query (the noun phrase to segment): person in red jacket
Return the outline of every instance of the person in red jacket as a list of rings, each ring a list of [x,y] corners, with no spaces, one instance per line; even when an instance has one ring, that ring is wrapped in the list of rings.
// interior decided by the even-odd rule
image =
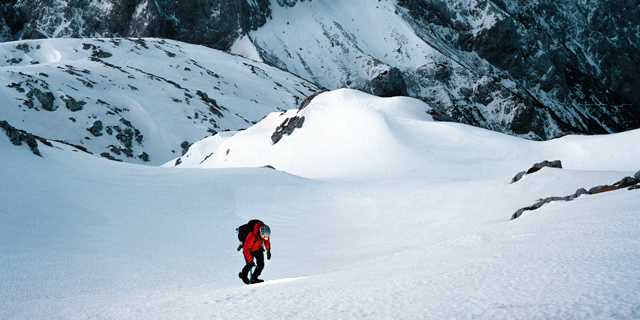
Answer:
[[[267,252],[267,259],[271,259],[270,246],[270,228],[262,222],[260,222],[254,225],[253,231],[248,234],[242,247],[244,257],[245,257],[246,264],[239,274],[239,276],[245,284],[256,283],[260,283],[264,281],[258,278],[264,268],[264,256],[263,254],[265,247]],[[248,278],[248,274],[252,267],[256,265],[253,260],[255,259],[257,263],[257,266],[250,279]]]

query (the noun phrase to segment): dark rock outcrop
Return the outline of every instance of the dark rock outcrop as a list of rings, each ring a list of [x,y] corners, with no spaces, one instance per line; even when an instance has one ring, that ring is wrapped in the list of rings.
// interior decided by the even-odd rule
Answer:
[[[516,176],[513,177],[511,183],[514,183],[518,181],[525,175],[534,173],[545,167],[556,168],[560,168],[561,170],[562,166],[561,161],[559,160],[549,161],[545,160],[542,162],[534,164],[531,168],[526,171],[519,172]]]
[[[513,107],[495,109],[504,114],[515,116],[509,124],[491,128],[490,119],[479,125],[492,129],[536,139],[549,139],[560,132],[597,133],[619,132],[640,127],[640,91],[631,89],[640,87],[640,7],[636,1],[620,1],[560,2],[549,0],[530,2],[507,0],[480,1],[472,10],[455,9],[434,0],[398,0],[399,6],[407,9],[406,18],[420,35],[455,61],[465,61],[465,52],[475,53],[494,68],[480,70],[474,65],[461,62],[460,65],[474,73],[483,74],[490,83],[500,86],[503,80],[515,81],[518,88],[511,97],[501,96],[501,101],[514,101]],[[456,104],[467,104],[467,110],[459,112],[460,106],[448,106],[446,111],[458,121],[472,124],[468,117],[477,107],[457,100]],[[478,30],[477,23],[484,23],[484,17],[492,17],[496,22]],[[479,94],[479,101],[487,101],[493,94]]]
[[[545,161],[538,163],[535,164],[525,173],[530,174],[536,172],[545,167],[556,168],[562,168],[562,165],[560,160],[549,161],[545,160]]]
[[[19,3],[14,0],[2,6],[5,11],[5,21],[0,21],[0,31],[3,25],[12,27],[6,27],[4,41],[23,27],[22,39],[33,39],[54,37],[150,37],[169,38],[186,42],[206,45],[218,49],[226,49],[241,35],[264,24],[270,13],[268,0],[245,1],[227,0],[186,1],[170,0],[103,0],[99,2],[84,0],[70,1],[59,7],[57,0],[27,0]]]
[[[0,129],[2,129],[13,145],[19,146],[25,143],[36,156],[41,156],[38,146],[37,140],[35,136],[22,130],[17,129],[9,124],[7,121],[0,121]]]
[[[302,110],[308,106],[314,98],[323,93],[329,91],[326,89],[322,89],[322,90],[315,93],[311,95],[304,99],[302,103],[299,105],[298,110],[298,111]]]
[[[52,92],[43,92],[37,88],[33,88],[27,93],[27,97],[31,99],[34,97],[41,103],[41,107],[45,110],[49,111],[53,111],[57,110],[58,106],[54,104],[55,98]]]
[[[611,185],[602,185],[591,188],[588,191],[583,188],[578,189],[574,194],[562,197],[551,197],[540,199],[534,204],[530,206],[519,209],[511,216],[511,220],[518,218],[526,211],[530,211],[538,209],[545,204],[555,201],[571,201],[583,195],[591,195],[627,188],[630,190],[635,190],[640,188],[640,171],[633,177],[625,177],[619,181]]]
[[[401,72],[398,68],[393,67],[379,74],[374,78],[370,80],[370,90],[371,94],[382,97],[403,96],[407,96],[408,94],[407,87]]]
[[[93,123],[92,127],[86,129],[92,134],[92,135],[98,137],[98,136],[102,136],[104,134],[101,132],[103,129],[103,125],[102,121],[98,120],[97,120]]]
[[[301,117],[295,116],[290,118],[286,118],[281,125],[278,126],[274,132],[271,137],[273,144],[275,144],[281,140],[284,135],[291,135],[296,128],[302,128],[305,118],[304,116]]]

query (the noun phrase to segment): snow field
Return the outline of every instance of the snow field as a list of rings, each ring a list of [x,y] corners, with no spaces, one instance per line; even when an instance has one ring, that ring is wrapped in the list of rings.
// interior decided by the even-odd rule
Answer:
[[[185,319],[255,317],[278,319],[302,318],[451,319],[537,319],[640,318],[638,190],[619,190],[550,204],[510,222],[512,212],[545,197],[569,195],[579,188],[612,183],[637,171],[638,149],[634,148],[639,130],[608,136],[568,137],[546,142],[532,142],[458,124],[430,121],[425,104],[413,99],[380,99],[346,89],[319,95],[305,110],[272,114],[248,130],[223,134],[195,143],[183,159],[183,168],[154,167],[117,163],[67,150],[41,147],[43,159],[0,138],[0,222],[0,305],[1,319],[79,319],[94,318]],[[246,286],[236,277],[244,262],[237,250],[236,227],[252,218],[260,218],[272,227],[272,259],[266,262],[263,285]],[[305,115],[305,124],[273,146],[269,138],[284,117]],[[513,175],[544,159],[564,161],[565,170],[545,168],[510,185]],[[235,168],[192,168],[213,164]],[[268,163],[285,172],[260,167]]]

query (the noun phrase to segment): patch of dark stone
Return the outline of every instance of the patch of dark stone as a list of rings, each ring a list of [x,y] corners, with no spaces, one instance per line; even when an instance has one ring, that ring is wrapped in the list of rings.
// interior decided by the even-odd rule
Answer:
[[[322,89],[322,90],[315,93],[314,93],[303,100],[298,109],[299,111],[304,109],[305,108],[310,104],[312,100],[321,94],[330,90],[326,89]]]
[[[96,57],[90,57],[89,60],[94,62],[98,62],[103,64],[108,67],[115,69],[121,72],[126,74],[130,74],[130,73],[119,66],[114,65],[110,63],[104,61]]]
[[[92,57],[103,59],[103,58],[107,58],[112,57],[112,54],[108,52],[106,52],[100,49],[92,51]]]
[[[208,105],[211,112],[219,117],[223,117],[223,115],[220,110],[229,110],[224,107],[217,104],[216,100],[209,98],[207,94],[206,93],[199,90],[197,90],[196,93],[206,105]]]
[[[127,67],[137,71],[146,75],[149,79],[166,82],[174,86],[178,89],[189,91],[188,89],[182,87],[177,83],[171,80],[169,80],[160,76],[155,75],[144,71],[134,67],[128,66]]]
[[[540,199],[534,204],[530,206],[519,209],[512,215],[511,220],[518,218],[526,211],[530,211],[535,210],[541,207],[545,204],[555,201],[571,201],[583,195],[594,195],[600,193],[612,191],[627,188],[630,190],[640,189],[640,171],[635,173],[634,177],[625,177],[619,181],[611,185],[603,185],[594,187],[588,190],[581,188],[577,190],[574,194],[562,197],[549,197],[544,199]]]
[[[9,124],[8,122],[3,120],[4,121],[0,121],[0,128],[4,130],[5,133],[14,146],[21,146],[25,142],[34,155],[41,156],[38,146],[36,136],[23,130],[17,129]]]
[[[113,161],[122,162],[122,160],[116,158],[107,152],[104,152],[99,155],[105,158]]]
[[[150,49],[149,48],[147,45],[145,40],[141,38],[126,38],[126,40],[128,40],[137,44],[141,46],[146,49]]]
[[[84,84],[85,86],[89,88],[93,88],[95,84],[97,84],[96,82],[92,81],[87,79],[87,80],[80,78],[76,78],[76,80],[77,80]]]
[[[30,52],[30,49],[28,45],[29,44],[23,43],[16,45],[15,48],[24,52],[25,52],[25,54]]]
[[[531,168],[526,171],[519,172],[516,176],[513,177],[511,183],[514,183],[518,181],[525,175],[534,173],[545,167],[556,168],[560,168],[561,170],[562,166],[561,161],[559,160],[549,161],[545,160],[542,162],[534,164]]]
[[[22,62],[22,59],[20,58],[14,58],[6,60],[6,62],[12,64],[10,65],[17,64],[18,64]]]
[[[85,129],[88,131],[94,136],[99,137],[97,136],[101,136],[104,134],[101,132],[103,129],[103,125],[102,121],[98,120],[97,120],[93,123],[92,127]]]
[[[98,48],[95,45],[87,43],[83,43],[82,46],[83,44],[83,50],[90,50],[94,51]]]
[[[29,106],[30,108],[34,106],[32,100],[34,96],[41,104],[43,109],[49,111],[55,111],[59,107],[54,104],[55,98],[52,92],[43,92],[36,88],[32,88],[26,95],[29,100],[25,101],[25,104]],[[31,104],[28,103],[31,102]]]
[[[18,92],[23,93],[26,91],[25,89],[20,86],[23,84],[19,83],[12,83],[6,86],[9,88],[13,88],[17,90]]]
[[[183,141],[180,146],[182,149],[182,156],[184,156],[188,151],[191,145],[188,141]]]
[[[73,66],[69,65],[65,65],[66,69],[60,66],[56,67],[59,69],[63,69],[63,72],[65,72],[72,75],[81,77],[85,76],[82,74],[91,74],[91,71],[90,71],[86,69],[81,70],[76,68]]]
[[[207,74],[215,78],[220,78],[220,76],[214,72],[198,64],[198,62],[192,59],[190,59],[189,62],[190,62],[197,67],[204,70]]]
[[[302,117],[295,116],[290,118],[285,119],[282,124],[278,126],[274,132],[271,137],[273,144],[278,143],[284,135],[291,135],[293,131],[297,128],[301,128],[303,125],[305,119],[303,115]]]
[[[87,102],[81,100],[77,101],[74,98],[70,96],[61,96],[61,99],[64,101],[67,108],[68,109],[73,112],[79,111],[83,109],[83,107],[86,103]]]

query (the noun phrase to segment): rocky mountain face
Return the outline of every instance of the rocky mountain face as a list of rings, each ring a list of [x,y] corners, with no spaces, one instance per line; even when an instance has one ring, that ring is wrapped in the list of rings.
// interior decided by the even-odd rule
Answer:
[[[524,101],[513,111],[514,117],[508,128],[518,134],[533,132],[540,138],[549,138],[551,133],[539,130],[555,124],[559,130],[592,133],[602,133],[622,131],[640,126],[639,114],[640,100],[636,88],[640,87],[640,1],[531,1],[509,0],[477,1],[467,9],[460,1],[429,1],[399,0],[398,5],[408,10],[404,13],[422,36],[450,50],[447,55],[459,61],[470,53],[489,63],[494,87],[504,78],[517,82],[516,96]],[[481,29],[475,26],[492,19],[492,25]],[[466,68],[480,74],[484,71],[465,63]]]
[[[6,29],[3,36],[5,40],[13,38],[21,31],[21,39],[32,39],[66,37],[148,37],[167,38],[195,44],[201,44],[218,49],[226,49],[242,34],[264,23],[269,13],[268,0],[239,1],[233,0],[190,1],[168,0],[73,0],[69,1],[55,0],[12,0],[2,6]]]
[[[78,37],[147,36],[167,38],[228,50],[239,37],[247,35],[263,61],[293,73],[331,90],[343,87],[355,88],[381,96],[407,95],[419,98],[428,103],[444,118],[536,140],[548,139],[565,132],[590,133],[613,133],[640,127],[640,37],[640,2],[636,0],[607,1],[603,0],[524,1],[520,0],[321,0],[215,0],[199,1],[155,0],[98,0],[11,0],[0,6],[0,40],[58,37]]]

